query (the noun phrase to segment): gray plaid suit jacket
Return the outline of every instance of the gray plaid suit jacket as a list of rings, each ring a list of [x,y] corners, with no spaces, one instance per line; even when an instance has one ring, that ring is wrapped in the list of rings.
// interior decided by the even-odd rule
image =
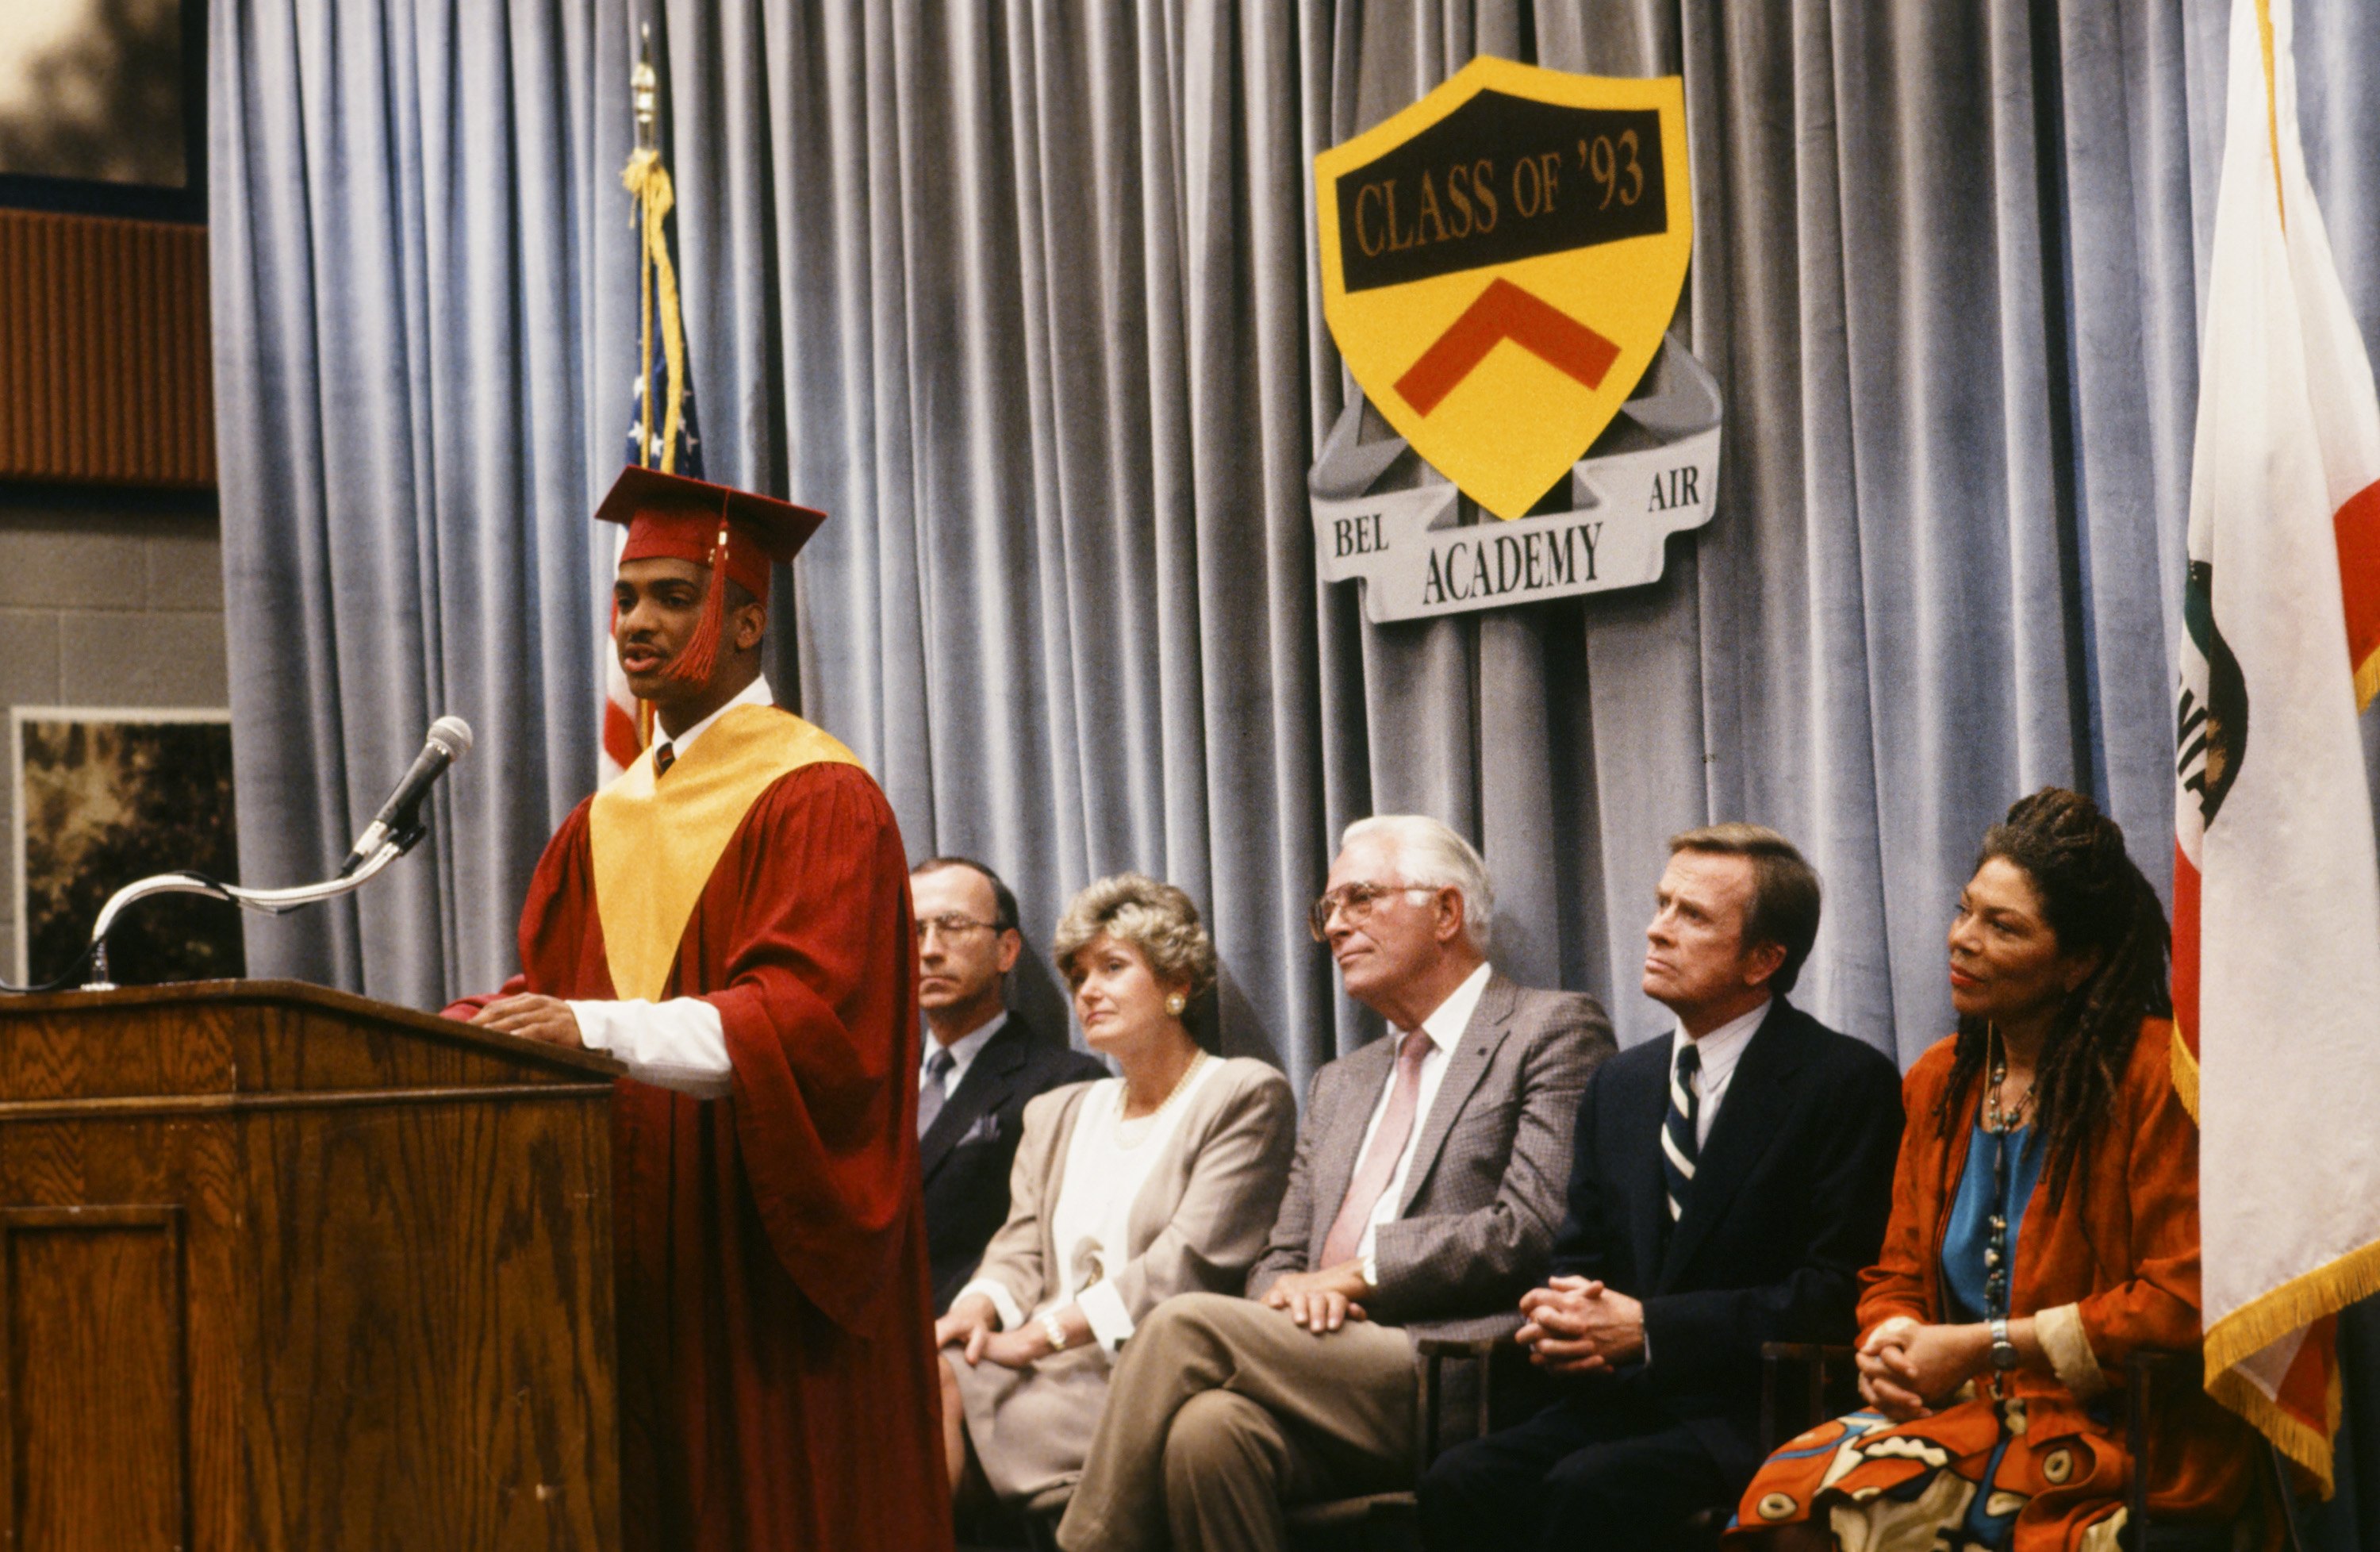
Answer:
[[[1588,1075],[1616,1047],[1609,1018],[1591,995],[1525,988],[1494,973],[1453,1052],[1421,1132],[1396,1219],[1380,1227],[1374,1246],[1379,1290],[1365,1305],[1373,1319],[1405,1327],[1415,1337],[1498,1338],[1519,1328],[1518,1298],[1546,1277],[1552,1241],[1563,1216],[1577,1110]],[[1281,1275],[1313,1268],[1351,1183],[1366,1126],[1391,1072],[1396,1041],[1381,1037],[1319,1070],[1311,1083],[1288,1187],[1267,1249],[1249,1274],[1248,1296],[1259,1298]]]

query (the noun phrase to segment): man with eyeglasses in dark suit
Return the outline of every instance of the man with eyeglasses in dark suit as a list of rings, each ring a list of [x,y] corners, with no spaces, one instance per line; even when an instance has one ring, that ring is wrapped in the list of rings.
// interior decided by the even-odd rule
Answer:
[[[920,1156],[934,1311],[940,1316],[975,1271],[986,1245],[1008,1217],[1010,1172],[1027,1101],[1050,1089],[1108,1075],[1094,1057],[1046,1040],[1005,1004],[1006,981],[1023,949],[1015,896],[989,867],[967,858],[940,855],[917,865],[910,876],[919,949],[919,998],[929,1036],[919,1078]]]

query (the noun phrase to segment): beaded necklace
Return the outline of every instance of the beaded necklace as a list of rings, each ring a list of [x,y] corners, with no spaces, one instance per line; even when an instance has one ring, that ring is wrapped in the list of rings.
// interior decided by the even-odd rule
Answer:
[[[2012,1253],[2008,1231],[2010,1138],[2023,1124],[2034,1099],[2032,1088],[2015,1106],[2003,1108],[2001,1095],[2007,1073],[2006,1048],[1994,1025],[1987,1027],[1991,1064],[1985,1105],[1984,1129],[1994,1137],[1992,1209],[1988,1219],[1989,1236],[1985,1255],[1986,1273],[1985,1295],[1986,1322],[2004,1323],[2010,1316],[2010,1269]]]

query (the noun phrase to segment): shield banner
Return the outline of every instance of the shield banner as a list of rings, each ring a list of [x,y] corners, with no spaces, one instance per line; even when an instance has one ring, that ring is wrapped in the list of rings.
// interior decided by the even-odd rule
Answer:
[[[1682,79],[1588,78],[1483,56],[1404,111],[1315,159],[1324,315],[1346,365],[1375,406],[1421,456],[1488,513],[1516,520],[1565,476],[1618,413],[1658,353],[1682,292],[1693,240]]]

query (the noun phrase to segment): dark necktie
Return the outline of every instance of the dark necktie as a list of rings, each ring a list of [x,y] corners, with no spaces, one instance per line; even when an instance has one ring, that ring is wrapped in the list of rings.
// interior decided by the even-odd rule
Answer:
[[[1694,1177],[1698,1155],[1697,1140],[1699,1050],[1696,1045],[1689,1041],[1676,1058],[1669,1091],[1670,1101],[1661,1138],[1668,1207],[1672,1222],[1681,1217]]]
[[[654,767],[656,779],[667,772],[676,758],[673,744],[666,741],[656,746],[654,753]]]
[[[949,1048],[938,1045],[927,1061],[925,1082],[921,1085],[917,1112],[917,1131],[920,1137],[930,1128],[946,1102],[946,1080],[955,1065],[955,1060]]]

